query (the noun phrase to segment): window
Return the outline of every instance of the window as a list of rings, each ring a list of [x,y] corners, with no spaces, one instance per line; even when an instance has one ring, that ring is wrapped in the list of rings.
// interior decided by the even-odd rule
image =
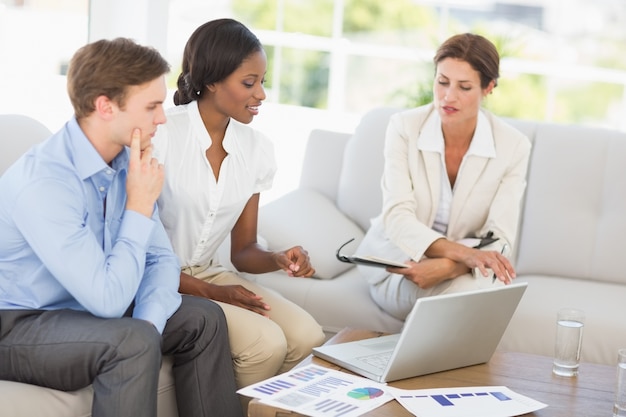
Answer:
[[[0,88],[3,93],[0,102],[0,112],[20,112],[34,115],[48,124],[65,119],[72,113],[68,102],[58,103],[66,97],[64,75],[68,61],[74,51],[88,41],[90,27],[112,28],[111,36],[133,36],[137,27],[148,26],[146,42],[162,48],[172,65],[170,88],[174,86],[185,41],[197,26],[211,19],[228,16],[241,20],[259,36],[268,54],[268,103],[285,104],[342,114],[360,114],[378,105],[413,106],[429,100],[433,70],[431,60],[437,45],[452,34],[467,31],[484,34],[496,43],[502,55],[501,76],[498,89],[487,99],[486,106],[501,116],[603,126],[626,130],[626,53],[626,6],[623,0],[568,0],[481,0],[471,1],[397,0],[227,0],[138,0],[132,4],[133,18],[114,16],[132,5],[120,0],[0,0]],[[113,17],[93,12],[93,22],[89,22],[90,3],[102,10],[110,10]]]
[[[14,1],[0,0],[0,98],[0,113],[20,113],[29,115],[41,121],[51,129],[58,129],[62,123],[74,113],[67,98],[65,77],[68,61],[76,50],[87,42],[88,26],[88,0],[62,0]]]
[[[269,101],[348,113],[361,113],[378,105],[414,106],[429,99],[433,71],[431,59],[437,46],[452,34],[469,31],[482,34],[496,43],[502,56],[501,77],[498,88],[484,105],[502,116],[604,126],[626,130],[626,120],[620,116],[626,112],[626,35],[622,29],[626,24],[626,8],[622,0],[572,0],[565,2],[554,0],[449,1],[415,0],[226,0],[216,13],[213,5],[185,0],[170,0],[170,16],[192,15],[182,11],[193,6],[194,15],[203,18],[193,23],[187,18],[186,23],[194,27],[213,18],[229,16],[240,20],[254,31],[265,45],[270,63]]]
[[[221,17],[235,17],[255,32],[268,53],[267,102],[253,124],[275,141],[280,169],[272,192],[275,196],[298,185],[300,159],[309,133],[314,128],[351,132],[364,112],[379,106],[411,107],[430,101],[434,69],[431,61],[437,46],[452,34],[469,31],[483,34],[496,43],[502,56],[500,84],[484,105],[500,116],[609,127],[626,131],[626,30],[626,5],[623,0],[481,0],[467,1],[411,0],[132,0],[0,0],[0,112],[29,114],[56,131],[72,114],[63,76],[72,53],[93,38],[127,36],[160,49],[173,66],[167,86],[175,88],[184,45],[193,30],[206,21]]]

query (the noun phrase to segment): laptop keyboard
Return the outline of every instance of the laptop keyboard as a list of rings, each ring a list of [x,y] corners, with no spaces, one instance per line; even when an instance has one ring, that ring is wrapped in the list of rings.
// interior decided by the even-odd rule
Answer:
[[[382,370],[386,368],[387,364],[389,361],[393,351],[386,351],[388,352],[383,352],[365,356],[357,357],[358,360],[363,362],[369,365]]]

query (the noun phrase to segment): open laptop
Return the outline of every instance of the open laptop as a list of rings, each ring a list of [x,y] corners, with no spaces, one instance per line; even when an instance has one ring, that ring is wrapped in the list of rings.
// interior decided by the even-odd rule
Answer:
[[[493,354],[503,334],[527,287],[526,281],[507,285],[465,292],[426,297],[418,299],[406,320],[401,333],[357,341],[321,346],[313,349],[314,355],[363,376],[379,382],[388,382],[487,362]]]

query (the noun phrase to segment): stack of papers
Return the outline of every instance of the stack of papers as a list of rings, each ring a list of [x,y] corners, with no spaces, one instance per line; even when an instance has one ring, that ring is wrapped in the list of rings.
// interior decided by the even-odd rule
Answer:
[[[516,393],[505,387],[497,386],[410,390],[398,389],[340,371],[311,364],[305,367],[299,367],[280,375],[238,390],[239,394],[258,399],[261,403],[314,417],[354,417],[362,415],[394,399],[414,415],[420,417],[466,417],[470,416],[491,417],[509,417],[529,413],[546,407],[547,405]]]

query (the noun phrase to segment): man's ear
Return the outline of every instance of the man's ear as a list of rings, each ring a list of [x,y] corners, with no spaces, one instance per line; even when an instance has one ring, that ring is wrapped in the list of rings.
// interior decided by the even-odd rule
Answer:
[[[94,103],[95,111],[101,118],[108,120],[113,117],[115,109],[115,105],[107,96],[101,95],[96,98]]]

